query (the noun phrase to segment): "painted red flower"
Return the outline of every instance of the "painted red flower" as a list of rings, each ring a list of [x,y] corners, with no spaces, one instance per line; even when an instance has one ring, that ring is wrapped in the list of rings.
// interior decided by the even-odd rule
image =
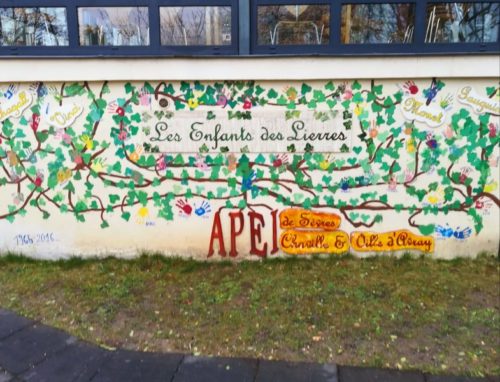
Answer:
[[[247,99],[247,101],[246,99],[243,105],[243,109],[247,110],[252,108],[252,103],[251,101]]]
[[[32,118],[30,125],[30,126],[35,133],[36,133],[39,126],[40,120],[40,115],[36,113],[33,113]]]

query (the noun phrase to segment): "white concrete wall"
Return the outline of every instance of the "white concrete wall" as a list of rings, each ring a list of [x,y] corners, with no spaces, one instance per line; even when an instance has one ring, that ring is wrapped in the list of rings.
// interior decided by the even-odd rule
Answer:
[[[285,209],[303,207],[340,216],[340,230],[350,235],[356,232],[382,233],[403,230],[433,241],[434,247],[427,255],[440,258],[471,256],[483,251],[497,253],[499,244],[499,125],[498,56],[439,57],[164,59],[1,59],[0,64],[0,140],[0,252],[14,251],[41,258],[106,255],[133,256],[143,250],[206,259],[210,251],[211,236],[215,236],[211,259],[220,259],[219,239],[223,236],[228,259],[231,248],[230,212],[243,211],[244,227],[236,238],[237,259],[260,257],[250,254],[252,236],[259,249],[267,243],[267,256],[284,256],[283,248],[271,255],[274,234],[279,247],[282,228],[273,229],[273,221]],[[282,115],[269,123],[273,132],[290,132],[290,124],[301,117],[309,127],[320,113],[331,115],[326,123],[341,129],[349,120],[353,128],[347,129],[349,152],[293,153],[268,152],[259,156],[259,139],[245,145],[250,153],[187,153],[182,143],[162,143],[161,150],[168,156],[166,169],[147,162],[149,155],[157,162],[164,154],[148,153],[144,143],[153,144],[158,122],[167,122],[171,130],[189,128],[178,116],[192,113],[192,120],[227,126],[235,121],[236,116],[267,113]],[[236,119],[257,137],[261,129],[257,120]],[[405,248],[387,245],[385,237],[381,253],[402,252]],[[421,100],[423,106],[403,108],[408,99]],[[252,234],[250,212],[261,213],[264,225],[254,216],[254,229]],[[217,232],[216,214],[219,210],[223,233]],[[360,256],[374,254],[375,245],[366,252],[351,251]],[[67,121],[51,118],[59,112],[68,115]],[[234,218],[236,233],[240,231],[240,218]],[[316,231],[312,238],[329,233]],[[442,113],[439,123],[431,118]],[[184,201],[192,208],[181,208]],[[30,102],[23,102],[22,92]],[[208,118],[211,110],[216,119]]]

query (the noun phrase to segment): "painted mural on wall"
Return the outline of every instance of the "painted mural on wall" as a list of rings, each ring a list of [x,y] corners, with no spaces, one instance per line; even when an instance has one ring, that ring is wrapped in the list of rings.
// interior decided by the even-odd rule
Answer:
[[[46,219],[48,230],[37,235],[44,242],[56,241],[50,229],[52,219],[69,215],[88,229],[105,229],[113,225],[138,225],[154,227],[170,221],[186,222],[202,220],[208,234],[204,240],[205,256],[238,257],[238,241],[244,237],[252,254],[263,257],[279,253],[297,254],[361,252],[387,252],[409,250],[433,253],[436,240],[468,240],[481,234],[488,215],[499,210],[500,89],[496,83],[485,84],[433,79],[422,81],[381,82],[369,81],[281,84],[251,82],[100,83],[6,84],[0,87],[0,220],[18,224],[17,245],[35,245],[38,238],[23,234],[21,226],[36,215]]]

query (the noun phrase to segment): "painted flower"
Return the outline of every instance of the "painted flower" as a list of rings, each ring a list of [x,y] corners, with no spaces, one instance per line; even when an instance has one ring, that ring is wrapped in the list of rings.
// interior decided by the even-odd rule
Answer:
[[[494,123],[490,123],[488,127],[489,127],[489,137],[491,138],[495,138],[497,134],[497,127]]]
[[[81,155],[75,155],[73,159],[73,160],[75,164],[80,165],[83,163],[83,159]]]
[[[118,139],[121,141],[125,141],[127,138],[128,134],[126,130],[121,130],[119,134],[118,135]]]
[[[87,150],[92,150],[94,147],[94,143],[90,136],[86,135],[82,135],[80,138],[80,140],[85,146]]]
[[[35,133],[37,132],[39,126],[40,120],[40,115],[36,113],[33,113],[30,124],[30,126]]]
[[[194,110],[195,109],[199,106],[199,102],[198,100],[194,98],[190,98],[188,101],[188,105],[190,109]]]
[[[134,151],[130,156],[130,160],[134,162],[137,162],[139,159],[139,153],[138,155],[137,151]]]
[[[319,166],[321,170],[326,171],[328,171],[330,167],[333,160],[330,155],[327,155],[320,163],[319,161]]]
[[[437,190],[429,192],[426,197],[426,201],[431,205],[438,205],[442,203],[444,199],[445,195],[444,191],[442,187],[439,187]]]
[[[199,155],[197,155],[196,162],[195,164],[197,168],[203,171],[209,171],[210,169],[209,165],[206,162],[204,157]]]
[[[72,173],[70,169],[60,169],[57,173],[57,178],[58,182],[62,184],[63,183],[67,181],[67,180],[71,178]]]
[[[252,102],[248,99],[247,98],[244,102],[243,107],[243,109],[248,110],[252,108]]]
[[[232,153],[227,157],[228,164],[227,165],[228,170],[231,172],[235,171],[237,169],[238,163],[236,156]]]
[[[97,173],[102,172],[104,168],[104,163],[102,159],[98,158],[92,162],[91,167],[92,170]]]
[[[17,154],[13,151],[8,151],[7,154],[7,158],[10,166],[15,166],[20,163],[19,162]]]
[[[498,187],[498,183],[495,181],[490,181],[489,183],[484,186],[484,191],[488,193],[491,193],[495,191]]]
[[[36,176],[34,182],[36,187],[41,187],[42,184],[44,179],[44,175],[41,171],[37,171]]]
[[[217,100],[216,105],[219,106],[226,107],[228,103],[228,99],[226,95],[222,93],[220,93],[217,98]]]
[[[146,207],[144,206],[140,208],[139,209],[137,213],[138,217],[142,218],[146,218],[149,214],[149,209]]]
[[[13,201],[15,205],[18,205],[25,201],[24,194],[21,192],[17,192],[19,193],[15,193],[11,196],[13,196]]]
[[[357,104],[355,108],[354,109],[354,113],[356,116],[360,116],[361,115],[363,111],[363,106],[362,108],[360,104]]]
[[[166,169],[168,164],[168,160],[167,156],[166,156],[162,154],[162,155],[159,156],[156,161],[156,167],[155,165],[156,171],[162,171]]]
[[[454,132],[451,126],[449,125],[447,125],[443,134],[446,139],[449,139],[453,138],[454,134]]]

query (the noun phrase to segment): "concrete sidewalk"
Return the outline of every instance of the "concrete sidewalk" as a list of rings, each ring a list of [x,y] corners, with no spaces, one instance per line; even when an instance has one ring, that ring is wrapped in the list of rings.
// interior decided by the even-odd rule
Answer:
[[[147,353],[120,350],[112,352],[81,341],[61,331],[27,319],[11,312],[0,309],[0,382],[12,382],[25,381],[40,382],[44,381],[51,382],[89,381],[96,382],[112,381],[171,382],[346,382],[471,382],[475,381],[500,382],[500,377],[475,378],[448,376],[432,376],[417,372],[405,372],[394,370],[338,366],[331,364],[297,363],[279,362],[255,359],[195,357],[191,355]]]

